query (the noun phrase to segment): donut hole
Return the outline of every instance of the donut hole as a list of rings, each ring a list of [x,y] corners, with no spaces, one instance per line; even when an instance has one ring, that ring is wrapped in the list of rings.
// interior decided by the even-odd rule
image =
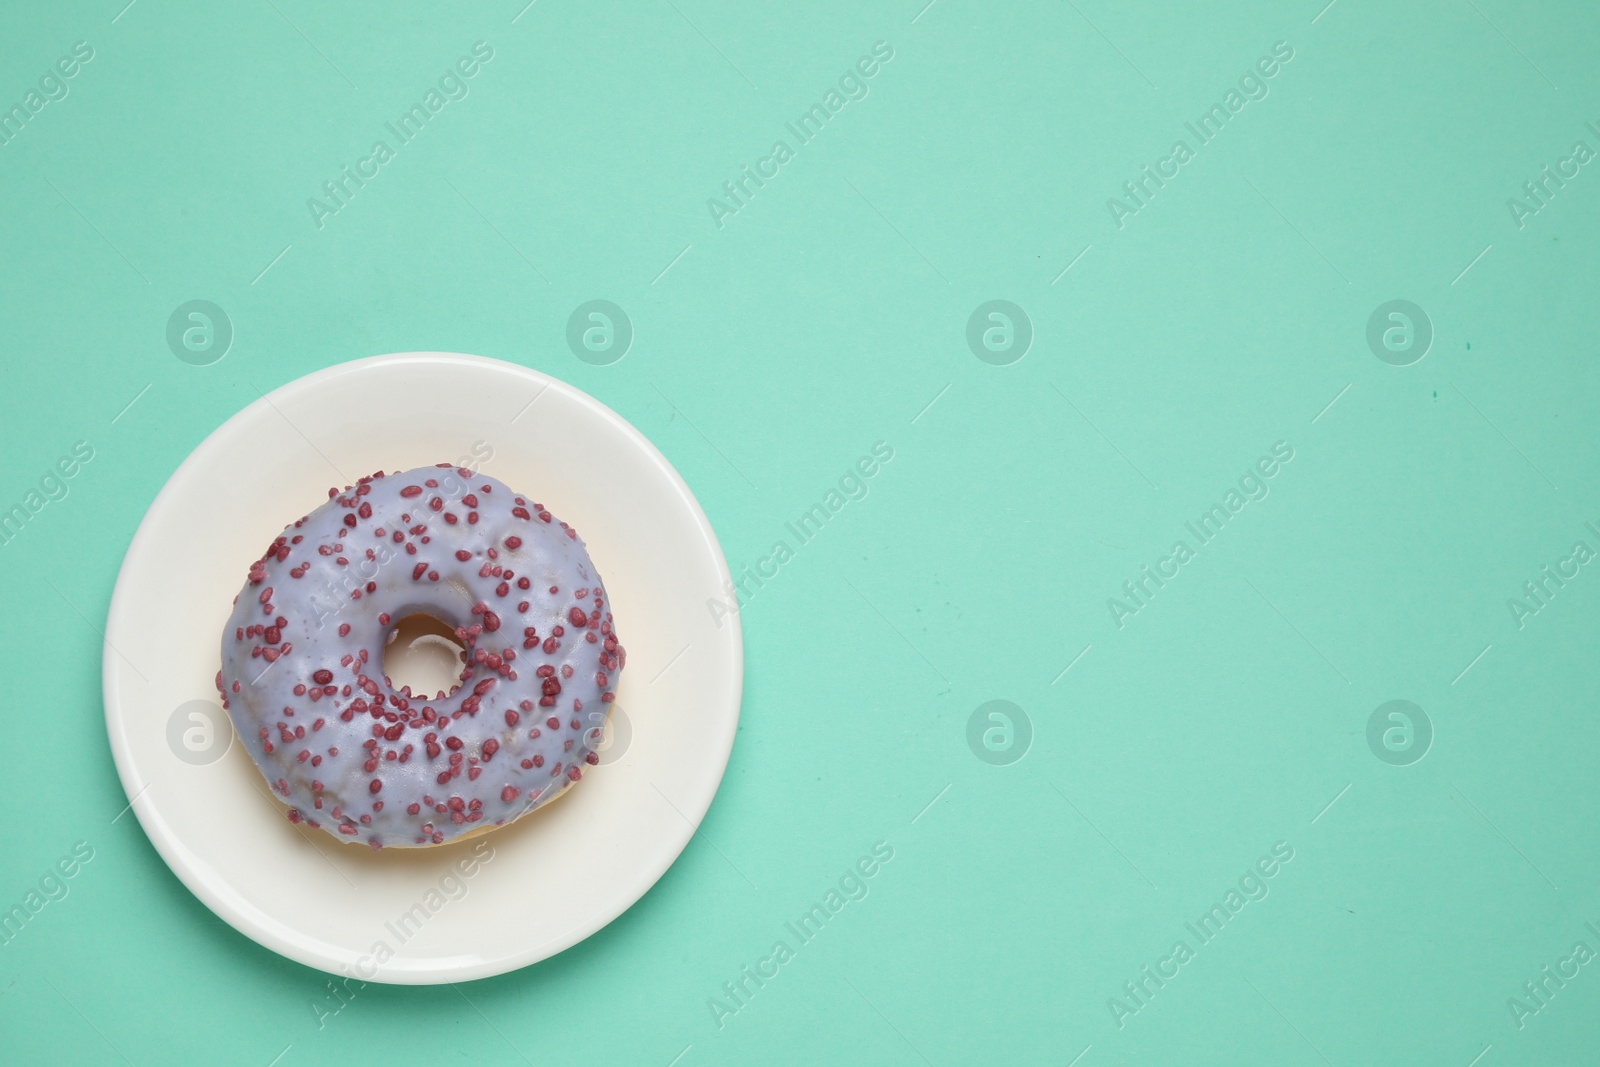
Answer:
[[[460,686],[466,659],[464,646],[456,639],[452,626],[433,616],[419,613],[407,616],[394,623],[386,640],[382,666],[389,686],[396,691],[407,689],[415,696],[424,699],[442,699],[454,693]]]

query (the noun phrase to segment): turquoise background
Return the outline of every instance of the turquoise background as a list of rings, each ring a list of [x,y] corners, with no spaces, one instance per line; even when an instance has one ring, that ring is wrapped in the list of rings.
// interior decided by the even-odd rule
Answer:
[[[1600,524],[1595,294],[1600,165],[1587,164],[1519,227],[1506,202],[1600,127],[1597,8],[1495,1],[1173,4],[1105,0],[763,5],[694,0],[334,6],[287,0],[232,5],[115,0],[0,9],[0,103],[9,108],[79,40],[95,55],[0,153],[2,509],[19,503],[79,440],[95,455],[0,551],[0,666],[8,683],[0,907],[9,908],[81,840],[95,855],[0,954],[0,1058],[16,1063],[339,1063],[393,1054],[428,1062],[1241,1064],[1568,1064],[1600,1056],[1600,963],[1584,966],[1519,1026],[1509,1001],[1600,927],[1595,634],[1600,581],[1587,566],[1520,627],[1507,602]],[[98,668],[105,607],[127,542],[162,483],[208,432],[266,390],[333,362],[427,348],[475,353],[537,367],[596,395],[651,437],[697,493],[734,568],[754,563],[879,440],[895,458],[742,608],[748,670],[740,736],[718,798],[682,858],[632,910],[579,946],[529,969],[453,988],[369,987],[330,1017],[325,975],[273,955],[217,920],[170,874],[131,816],[106,743]],[[479,40],[495,51],[467,88],[319,229],[306,205]],[[1280,440],[1294,459],[1120,629],[1107,605]],[[709,1005],[879,841],[895,858],[731,1018]],[[568,315],[593,298],[625,308],[636,336],[621,362],[592,367],[566,345]],[[202,367],[177,359],[165,340],[168,315],[193,298],[216,302],[235,331],[225,358]],[[1367,318],[1392,298],[1420,304],[1434,331],[1424,359],[1393,367],[1367,347]],[[967,317],[993,298],[1024,308],[1034,337],[1020,361],[991,366],[967,347]],[[1435,735],[1423,759],[1398,767],[1368,747],[1368,717],[1393,698],[1422,707]],[[894,55],[808,145],[784,130],[880,40]],[[1204,148],[1185,130],[1281,40],[1294,55]],[[1294,854],[1208,945],[1185,930],[1280,841]],[[1182,137],[1196,156],[1119,228],[1106,202]],[[719,228],[706,202],[782,137],[795,157]],[[996,767],[968,748],[968,718],[997,698],[1022,708],[1007,758]],[[1133,1015],[1110,1002],[1182,938],[1196,954]]]

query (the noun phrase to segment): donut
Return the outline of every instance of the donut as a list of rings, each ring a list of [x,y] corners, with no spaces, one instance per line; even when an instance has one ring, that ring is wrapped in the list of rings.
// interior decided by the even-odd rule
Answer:
[[[562,796],[598,758],[596,751],[625,661],[602,581],[576,531],[537,502],[470,468],[441,465],[361,478],[285,529],[252,565],[221,637],[221,667],[214,680],[238,736],[290,822],[373,847],[432,847],[504,825]],[[462,647],[460,681],[451,691],[430,697],[392,686],[383,669],[383,653],[401,619],[429,615],[452,628]]]

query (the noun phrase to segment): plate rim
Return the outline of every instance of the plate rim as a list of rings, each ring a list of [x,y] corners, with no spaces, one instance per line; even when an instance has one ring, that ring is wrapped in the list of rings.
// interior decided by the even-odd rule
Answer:
[[[724,551],[708,516],[679,472],[642,432],[604,403],[578,387],[535,368],[501,359],[454,352],[410,351],[367,356],[322,367],[274,387],[231,415],[196,444],[167,478],[146,509],[124,552],[108,603],[101,658],[103,707],[109,743],[120,783],[141,828],[169,870],[207,908],[234,929],[270,951],[326,973],[339,974],[346,963],[299,941],[286,941],[231,905],[229,899],[186,859],[184,840],[154,808],[147,813],[139,805],[150,783],[138,784],[127,728],[128,719],[119,690],[128,666],[112,640],[129,621],[129,579],[153,536],[153,521],[172,508],[182,485],[210,443],[228,434],[231,428],[277,407],[274,401],[315,388],[333,378],[368,370],[419,364],[464,365],[513,374],[543,387],[534,399],[553,388],[586,407],[636,445],[684,503],[724,585],[733,582]],[[693,798],[675,804],[686,818],[661,868],[647,870],[614,911],[608,908],[564,934],[507,955],[460,964],[455,956],[432,964],[380,970],[376,976],[361,980],[394,985],[430,985],[482,979],[517,970],[561,953],[598,932],[636,905],[676,863],[708,812],[725,776],[742,713],[744,666],[742,621],[736,611],[726,633],[732,660],[721,688],[733,706],[714,756],[715,773],[696,778]]]

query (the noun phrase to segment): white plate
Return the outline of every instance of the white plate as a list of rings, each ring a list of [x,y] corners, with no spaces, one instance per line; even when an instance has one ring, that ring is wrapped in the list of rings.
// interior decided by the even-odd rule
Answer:
[[[170,869],[216,914],[260,944],[311,967],[384,983],[425,984],[482,978],[534,963],[595,933],[639,899],[677,858],[713,799],[735,738],[742,686],[742,639],[736,615],[713,621],[706,599],[723,596],[729,573],[716,537],[691,492],[662,455],[628,423],[585,393],[525,367],[466,355],[411,352],[344,363],[289,383],[229,419],[188,457],[157,496],[131,542],[112,597],[103,652],[104,697],[111,748],[134,812]],[[214,703],[221,633],[250,564],[283,527],[362,474],[448,461],[475,466],[541,501],[580,532],[606,584],[628,659],[616,700],[629,730],[568,795],[500,830],[453,846],[373,852],[288,823],[240,744],[208,762],[167,738],[192,730],[187,743],[204,751],[204,733],[177,709],[197,699]]]

